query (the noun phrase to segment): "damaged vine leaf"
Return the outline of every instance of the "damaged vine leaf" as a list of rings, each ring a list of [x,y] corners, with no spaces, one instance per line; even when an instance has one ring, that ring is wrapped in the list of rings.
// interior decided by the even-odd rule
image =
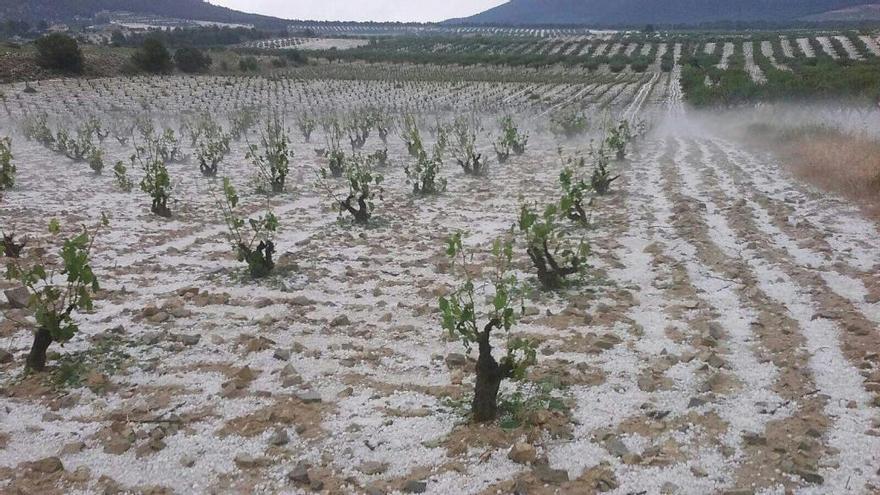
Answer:
[[[22,252],[29,240],[27,237],[22,238],[18,243],[15,239],[14,225],[13,228],[13,232],[8,234],[6,232],[2,232],[2,238],[3,256],[10,258],[19,258]]]
[[[260,144],[250,144],[245,158],[251,160],[257,171],[258,189],[262,192],[280,193],[284,191],[286,180],[289,173],[289,165],[294,156],[294,152],[291,146],[291,142],[283,119],[278,112],[273,112],[266,120],[265,128],[261,132]]]
[[[320,183],[327,192],[340,216],[346,212],[351,214],[356,224],[365,225],[369,223],[375,209],[376,200],[383,200],[383,194],[382,183],[385,178],[374,170],[372,157],[360,155],[354,155],[348,162],[345,172],[348,188],[348,195],[344,198],[337,196],[329,182],[332,173],[325,168],[320,169]]]
[[[217,134],[205,133],[205,135],[199,139],[197,151],[197,157],[202,175],[206,177],[216,177],[219,165],[230,151],[230,137],[221,133]]]
[[[605,143],[615,154],[617,160],[620,161],[625,160],[628,144],[632,141],[633,137],[628,120],[624,120],[620,121],[617,126],[611,128],[605,141]]]
[[[559,151],[562,162],[562,169],[559,176],[559,180],[562,194],[559,204],[560,213],[570,220],[584,226],[589,226],[590,218],[585,209],[591,205],[586,197],[592,188],[583,175],[586,168],[586,160],[583,156],[572,157],[563,157],[561,149]]]
[[[612,183],[620,177],[619,175],[615,176],[609,171],[610,160],[602,147],[597,150],[590,151],[595,161],[595,166],[591,178],[591,187],[596,194],[602,196],[608,194]]]
[[[527,253],[537,271],[539,281],[545,290],[557,290],[565,287],[567,277],[574,275],[584,275],[587,268],[586,259],[589,253],[589,246],[584,240],[572,241],[565,230],[555,221],[561,215],[557,204],[548,205],[542,214],[536,213],[528,205],[522,204],[518,224],[519,230],[525,239]]]
[[[306,143],[311,143],[311,136],[317,126],[316,120],[310,116],[306,115],[300,115],[297,120],[297,126]]]
[[[403,120],[403,126],[401,130],[401,138],[404,142],[411,157],[418,158],[420,153],[424,150],[423,142],[415,116],[411,114],[405,114]]]
[[[16,168],[12,161],[14,157],[11,150],[12,147],[11,138],[5,137],[0,140],[0,191],[11,189],[15,184]]]
[[[562,109],[552,114],[550,118],[550,129],[553,134],[561,135],[568,139],[571,139],[584,134],[589,131],[590,125],[588,117],[582,111],[574,109]]]
[[[114,179],[117,185],[122,191],[126,192],[130,192],[133,187],[133,182],[129,178],[127,174],[127,168],[122,161],[117,161],[113,168],[114,175]]]
[[[228,178],[223,178],[223,198],[218,202],[228,229],[227,236],[239,261],[247,263],[250,274],[253,278],[262,278],[268,276],[275,266],[272,258],[275,251],[273,237],[279,226],[278,220],[272,211],[268,211],[260,218],[245,220],[237,216],[235,210],[239,202],[239,198],[235,189]]]
[[[341,126],[337,120],[333,119],[324,124],[325,138],[328,146],[323,150],[323,155],[328,161],[328,168],[332,177],[338,178],[343,176],[345,172],[346,155],[341,146],[341,141],[343,134]]]
[[[452,125],[453,143],[452,152],[457,162],[466,174],[476,176],[485,176],[488,172],[488,165],[487,161],[483,159],[482,154],[477,152],[476,147],[477,133],[481,132],[481,126],[475,117],[466,118],[464,117],[457,117]]]
[[[170,218],[172,214],[168,206],[168,202],[171,196],[172,188],[171,180],[160,150],[162,145],[158,139],[149,136],[143,145],[136,147],[136,151],[130,158],[132,165],[139,165],[144,174],[140,184],[141,190],[152,198],[151,212],[161,217]],[[120,173],[125,171],[118,168],[118,163],[114,170],[117,181],[121,187]]]
[[[93,310],[93,295],[99,290],[99,283],[90,264],[91,253],[95,240],[102,230],[110,224],[108,218],[104,214],[92,231],[83,225],[80,235],[64,240],[60,255],[62,267],[60,273],[42,258],[31,266],[25,267],[16,260],[7,264],[6,279],[17,281],[27,288],[30,294],[28,305],[34,312],[37,326],[32,347],[26,359],[26,369],[39,372],[45,369],[47,348],[54,342],[62,345],[72,339],[80,329],[74,317],[75,313]],[[49,223],[49,231],[54,237],[60,234],[60,225],[55,219]]]
[[[501,122],[502,133],[498,140],[493,145],[497,157],[500,163],[505,163],[510,157],[512,153],[518,156],[524,154],[529,138],[528,134],[521,133],[515,124],[512,116],[505,116]]]
[[[407,145],[412,147],[409,152],[416,158],[415,164],[408,164],[403,168],[407,179],[407,184],[411,185],[414,194],[423,196],[440,194],[446,190],[447,180],[440,176],[443,163],[443,156],[447,142],[446,131],[441,125],[436,129],[437,139],[432,148],[430,156],[425,149],[417,127],[413,127],[411,137],[415,140]]]
[[[498,393],[501,382],[506,379],[522,380],[528,367],[536,362],[535,346],[528,340],[511,337],[511,330],[524,311],[521,301],[518,313],[514,305],[514,298],[522,293],[512,267],[513,243],[509,240],[497,240],[493,243],[492,252],[494,269],[490,280],[478,288],[471,276],[473,267],[469,266],[473,257],[465,251],[460,231],[447,240],[446,254],[452,259],[452,267],[462,279],[461,285],[447,298],[442,296],[439,300],[442,328],[449,332],[450,336],[460,340],[468,351],[476,344],[478,351],[474,397],[472,404],[473,420],[477,422],[494,421],[498,415]],[[493,330],[503,330],[506,340],[506,353],[499,362],[492,354],[491,335]],[[476,302],[483,294],[476,294],[489,289],[493,291],[487,295],[492,298],[491,306],[478,308]],[[480,324],[485,321],[481,329]]]

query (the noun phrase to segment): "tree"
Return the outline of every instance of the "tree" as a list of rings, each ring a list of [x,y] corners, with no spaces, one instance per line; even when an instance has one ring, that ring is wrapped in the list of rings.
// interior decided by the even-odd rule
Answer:
[[[206,53],[194,47],[184,47],[177,50],[174,56],[174,62],[179,70],[186,73],[194,73],[203,72],[210,68],[212,61],[211,57]]]
[[[81,73],[83,69],[84,61],[82,53],[76,41],[72,38],[60,33],[55,33],[39,38],[35,43],[38,53],[38,62],[41,66],[51,69],[74,73]]]
[[[124,45],[126,41],[126,39],[122,32],[118,30],[114,30],[111,34],[110,42],[112,46],[118,47]]]
[[[146,38],[140,48],[132,57],[132,62],[141,70],[156,74],[170,72],[172,65],[170,53],[164,45],[159,39],[152,37]]]

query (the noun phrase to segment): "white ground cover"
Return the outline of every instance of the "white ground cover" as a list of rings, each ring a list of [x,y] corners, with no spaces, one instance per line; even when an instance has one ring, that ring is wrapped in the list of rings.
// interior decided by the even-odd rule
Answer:
[[[671,74],[592,76],[578,82],[419,81],[184,77],[42,82],[37,93],[8,99],[0,130],[13,136],[19,184],[3,195],[0,225],[34,237],[28,249],[46,244],[45,223],[59,217],[68,234],[106,210],[112,216],[110,232],[98,240],[94,264],[105,289],[92,313],[81,316],[82,330],[68,345],[51,347],[63,356],[85,355],[111,333],[115,343],[95,363],[111,386],[94,390],[80,384],[26,396],[18,372],[30,344],[31,332],[4,316],[0,321],[0,347],[14,356],[3,369],[0,426],[0,492],[40,482],[35,493],[102,493],[109,487],[107,477],[131,491],[160,485],[175,493],[309,493],[310,488],[287,478],[298,462],[308,463],[329,492],[364,493],[370,486],[392,494],[409,481],[425,481],[427,494],[513,492],[518,481],[535,493],[720,493],[736,489],[767,493],[872,493],[880,488],[880,412],[861,372],[870,371],[848,357],[845,329],[833,319],[817,315],[822,286],[880,326],[880,306],[866,301],[867,279],[880,263],[880,239],[876,226],[839,199],[817,195],[788,176],[774,160],[688,124],[676,65]],[[464,348],[441,333],[436,299],[456,283],[444,266],[443,240],[454,231],[468,230],[467,244],[477,249],[510,231],[522,203],[558,202],[559,151],[585,151],[600,135],[598,117],[590,134],[567,141],[548,132],[548,115],[572,105],[607,119],[670,116],[631,148],[627,161],[610,164],[619,178],[609,196],[595,198],[593,228],[575,231],[592,243],[590,281],[555,294],[538,291],[527,259],[518,247],[516,271],[533,290],[525,302],[531,311],[514,330],[539,341],[534,377],[541,372],[551,380],[502,384],[504,398],[520,390],[528,396],[554,380],[574,379],[547,392],[566,406],[563,435],[535,425],[511,432],[492,425],[468,430],[466,411],[473,383],[472,363],[457,369],[445,360]],[[206,109],[225,126],[230,110],[247,105],[274,105],[285,114],[296,153],[287,193],[268,198],[255,192],[245,146],[260,139],[253,129],[220,165],[220,175],[231,177],[248,212],[272,208],[281,220],[277,256],[290,264],[265,281],[251,281],[231,254],[216,207],[218,182],[202,177],[193,161],[168,165],[174,185],[173,218],[165,221],[149,214],[149,200],[141,191],[120,192],[107,169],[101,176],[19,135],[16,124],[26,113],[47,112],[53,125],[73,125],[90,114],[107,121],[127,110],[150,116],[157,127],[179,129],[180,115]],[[499,117],[509,110],[530,136],[527,154],[491,167],[488,178],[466,177],[449,158],[444,164],[449,190],[434,198],[413,197],[402,167],[412,161],[398,135],[389,135],[385,190],[373,227],[359,228],[338,219],[314,184],[323,161],[314,150],[327,144],[320,126],[308,144],[296,131],[296,116],[341,115],[372,106],[394,113],[413,110],[421,115],[426,141],[435,142],[428,127],[469,109],[484,118],[477,146],[490,158]],[[821,413],[828,426],[815,441],[830,448],[813,472],[780,472],[755,480],[756,448],[749,439],[762,438],[774,423],[799,419],[805,399],[783,400],[778,385],[792,370],[771,360],[757,329],[759,305],[751,291],[759,291],[785,310],[804,342],[808,375],[827,402]],[[791,223],[824,232],[831,253],[805,243],[774,217],[763,201],[792,207]],[[526,440],[566,481],[541,479],[541,467],[511,461],[508,448]],[[727,262],[741,261],[756,285],[726,278],[723,263],[707,263],[705,249],[714,247]],[[741,235],[734,206],[740,199],[749,209],[760,245]],[[107,164],[127,160],[133,149],[108,138],[101,144]],[[120,453],[108,450],[105,435],[130,427],[134,445]],[[44,476],[23,464],[54,455],[63,462],[64,471]],[[155,426],[173,422],[157,451],[142,450]],[[237,393],[228,394],[228,383],[246,370],[252,375]],[[706,227],[705,237],[681,223],[681,214]],[[121,353],[126,365],[109,371],[102,366]],[[164,319],[143,318],[152,306],[169,312]],[[386,147],[374,133],[364,150],[370,152]],[[728,378],[734,386],[713,388],[716,376]],[[800,270],[816,275],[815,280],[792,276]],[[9,86],[3,93],[20,95],[22,86]],[[280,428],[287,443],[273,443]],[[724,43],[725,61],[735,45]],[[506,344],[498,335],[496,356]],[[179,336],[200,336],[195,344]]]

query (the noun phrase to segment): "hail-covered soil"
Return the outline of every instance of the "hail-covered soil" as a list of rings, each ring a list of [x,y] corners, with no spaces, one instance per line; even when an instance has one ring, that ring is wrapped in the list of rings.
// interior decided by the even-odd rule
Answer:
[[[264,80],[136,79],[68,87],[72,82],[46,83],[11,108],[2,128],[8,134],[24,111],[44,111],[61,120],[130,106],[153,110],[157,126],[177,126],[175,109],[224,111],[240,100],[277,104],[294,120],[297,111],[340,112],[369,105],[439,111],[458,104],[486,112],[508,104],[532,134],[526,155],[493,165],[487,178],[466,177],[448,159],[443,173],[450,181],[446,194],[424,200],[410,195],[402,168],[410,159],[398,136],[389,137],[385,192],[373,226],[362,228],[338,220],[314,185],[323,138],[319,129],[308,144],[291,128],[296,151],[289,191],[268,200],[281,222],[276,274],[253,282],[230,252],[216,205],[217,183],[201,177],[194,162],[169,165],[175,188],[170,221],[152,216],[146,195],[118,191],[108,170],[101,176],[17,135],[13,136],[19,184],[3,196],[0,226],[32,237],[25,255],[53,247],[44,233],[49,217],[61,220],[67,233],[107,212],[112,217],[110,233],[98,238],[94,266],[103,284],[94,312],[80,317],[82,332],[63,348],[54,345],[48,374],[24,376],[19,372],[32,338],[26,311],[2,308],[0,348],[10,354],[0,365],[0,491],[12,493],[314,493],[728,493],[870,494],[880,490],[880,238],[877,227],[844,202],[796,183],[771,157],[748,149],[687,120],[674,70],[672,80],[665,76],[554,85],[533,83],[387,84],[381,81],[302,80],[276,86]],[[540,405],[495,424],[472,426],[467,418],[475,356],[441,333],[436,301],[456,284],[443,251],[446,236],[463,229],[474,249],[509,231],[521,201],[545,203],[558,200],[558,146],[569,152],[589,146],[589,136],[567,141],[547,132],[547,114],[572,102],[632,119],[656,114],[655,127],[614,170],[622,178],[593,204],[593,227],[580,232],[592,246],[588,281],[555,294],[539,291],[521,249],[516,255],[521,277],[534,289],[526,301],[526,315],[515,331],[538,342],[538,360],[523,383],[504,382],[502,397]],[[267,199],[254,192],[243,140],[220,166],[220,175],[231,177],[249,211],[265,209]],[[107,163],[126,159],[132,148],[104,143]],[[491,150],[488,132],[479,141],[487,157]],[[383,147],[374,135],[364,150]]]

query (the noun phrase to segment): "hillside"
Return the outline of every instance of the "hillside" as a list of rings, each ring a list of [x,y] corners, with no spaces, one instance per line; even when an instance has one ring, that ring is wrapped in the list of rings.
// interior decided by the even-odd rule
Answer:
[[[876,3],[835,10],[805,17],[804,20],[820,22],[847,21],[880,20],[880,3]]]
[[[693,24],[718,21],[764,21],[781,22],[795,20],[803,17],[865,4],[865,0],[669,0],[661,2],[654,0],[618,0],[614,2],[603,0],[512,0],[507,3],[471,17],[449,21],[480,24],[581,24],[604,25],[636,25],[649,23],[662,24]]]
[[[278,28],[286,26],[287,22],[281,19],[236,11],[228,8],[217,6],[201,0],[151,0],[147,2],[138,0],[0,0],[0,19],[10,19],[34,22],[42,20],[63,22],[78,17],[91,17],[100,11],[122,11],[173,18],[231,23],[252,24],[256,26]]]

